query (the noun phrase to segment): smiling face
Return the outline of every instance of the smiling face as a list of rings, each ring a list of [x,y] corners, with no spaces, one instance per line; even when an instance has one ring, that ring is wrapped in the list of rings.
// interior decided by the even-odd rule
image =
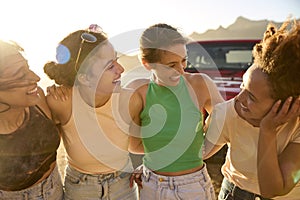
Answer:
[[[39,97],[37,91],[37,83],[40,79],[35,73],[30,70],[27,61],[20,52],[15,49],[11,47],[12,48],[8,48],[1,52],[0,77],[0,102],[8,104],[13,108],[16,107],[25,107],[35,105],[39,101]]]
[[[252,65],[243,76],[243,82],[241,86],[241,92],[237,95],[235,104],[235,108],[239,116],[241,117],[251,124],[258,127],[261,120],[271,108],[275,101],[271,96],[270,86],[268,82],[266,74],[263,73],[262,70],[255,65]]]
[[[160,58],[158,63],[148,63],[144,62],[144,64],[147,68],[153,72],[155,78],[155,82],[158,84],[166,86],[175,86],[179,83],[180,79],[180,77],[184,72],[184,70],[187,64],[187,53],[185,44],[176,44],[166,48],[160,52]]]
[[[121,75],[124,71],[124,68],[117,62],[117,58],[116,53],[111,43],[107,42],[96,48],[95,47],[95,52],[92,53],[87,62],[88,66],[88,71],[86,75],[86,84],[88,88],[92,89],[96,96],[107,95],[111,95],[120,85],[120,81]]]

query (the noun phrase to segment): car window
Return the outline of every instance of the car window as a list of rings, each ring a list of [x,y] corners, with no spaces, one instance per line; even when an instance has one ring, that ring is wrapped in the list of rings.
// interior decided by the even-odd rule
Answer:
[[[250,66],[253,61],[252,52],[253,47],[256,42],[254,41],[245,42],[245,41],[241,42],[237,41],[231,42],[233,41],[211,41],[207,42],[191,43],[187,45],[188,55],[188,68],[207,69],[246,69]]]

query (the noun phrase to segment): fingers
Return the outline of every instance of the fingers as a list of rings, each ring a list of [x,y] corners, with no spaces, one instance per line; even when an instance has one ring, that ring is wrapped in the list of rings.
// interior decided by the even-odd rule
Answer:
[[[299,115],[300,103],[300,97],[295,98],[293,102],[293,97],[289,97],[284,103],[282,106],[282,108],[278,111],[278,115],[289,119],[295,117]]]
[[[277,125],[277,126],[281,125],[294,118],[299,116],[300,114],[300,97],[298,97],[293,100],[293,97],[288,97],[282,105],[280,108],[281,101],[280,100],[276,102],[272,108],[272,111],[270,116],[272,119],[273,123]]]
[[[47,95],[48,95],[52,96],[56,101],[58,98],[56,94],[56,88],[55,83],[54,85],[47,87]]]
[[[57,87],[56,85],[52,85],[52,86],[47,87],[47,91],[48,95],[50,95],[56,100],[60,99],[62,101],[66,101],[68,99],[68,95],[70,91],[70,89],[64,86],[61,86]]]
[[[141,178],[142,174],[140,173],[133,173],[130,178],[130,186],[132,189],[134,182],[139,186],[137,187],[142,188],[142,176]]]
[[[134,181],[134,174],[131,174],[130,178],[129,179],[129,183],[130,181],[129,186],[132,188]]]

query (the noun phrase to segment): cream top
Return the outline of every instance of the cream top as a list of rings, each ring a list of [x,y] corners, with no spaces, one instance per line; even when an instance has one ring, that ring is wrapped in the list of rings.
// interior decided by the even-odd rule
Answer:
[[[211,118],[211,122],[205,139],[213,143],[217,143],[219,146],[227,143],[228,149],[225,162],[221,169],[223,175],[230,181],[239,187],[245,190],[258,194],[260,194],[257,171],[257,155],[259,132],[259,128],[253,126],[238,116],[234,108],[234,99],[217,105],[214,110]],[[288,123],[281,127],[281,128],[277,135],[278,139],[277,149],[279,154],[284,150],[289,143],[300,143],[300,118],[296,120]],[[273,199],[297,199],[300,195],[300,183],[298,183],[294,189],[288,194],[284,196],[275,198]],[[296,156],[295,154],[295,159],[299,159]]]
[[[62,136],[67,155],[69,165],[81,172],[91,174],[110,173],[119,170],[132,171],[132,166],[127,148],[128,148],[128,132],[129,126],[121,118],[118,113],[118,102],[119,94],[113,94],[109,101],[103,106],[98,108],[94,108],[88,105],[81,97],[78,90],[75,86],[73,90],[72,114],[68,122],[62,126],[63,134]]]

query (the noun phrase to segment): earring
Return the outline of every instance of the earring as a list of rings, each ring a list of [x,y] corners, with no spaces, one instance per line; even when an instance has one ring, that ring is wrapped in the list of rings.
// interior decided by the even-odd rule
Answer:
[[[6,103],[0,102],[0,104],[2,104],[8,107],[0,111],[0,113],[3,113],[9,110],[11,107],[10,105]]]

